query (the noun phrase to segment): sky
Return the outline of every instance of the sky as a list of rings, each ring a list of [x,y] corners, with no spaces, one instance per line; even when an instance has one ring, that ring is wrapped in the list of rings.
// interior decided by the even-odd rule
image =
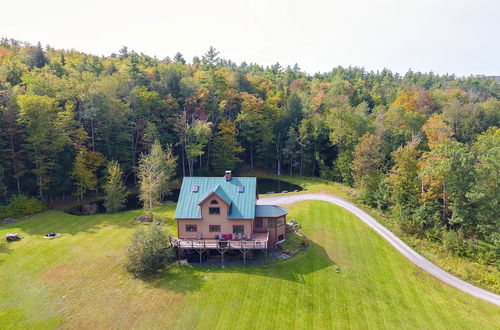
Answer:
[[[126,45],[130,49],[160,58],[171,57],[179,50],[189,62],[196,55],[201,56],[212,45],[220,52],[220,56],[238,63],[253,62],[267,66],[278,62],[283,66],[297,64],[309,74],[328,71],[337,66],[356,66],[371,70],[390,69],[401,74],[408,70],[441,73],[452,73],[460,76],[477,75],[500,75],[500,0],[329,0],[290,0],[180,0],[174,1],[82,0],[3,0],[0,9],[0,36],[60,48],[77,50],[98,55],[109,55]]]

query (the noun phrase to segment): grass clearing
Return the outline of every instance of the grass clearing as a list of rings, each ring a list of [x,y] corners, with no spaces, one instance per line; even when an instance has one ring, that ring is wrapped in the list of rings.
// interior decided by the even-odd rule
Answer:
[[[402,231],[397,221],[385,213],[378,210],[362,204],[358,199],[356,189],[347,186],[339,183],[325,181],[319,178],[292,177],[286,176],[278,176],[259,171],[247,172],[246,175],[254,175],[260,177],[287,181],[301,186],[305,188],[305,192],[316,192],[314,193],[326,192],[331,193],[355,204],[373,217],[380,223],[390,230],[403,241],[427,259],[448,272],[460,278],[477,286],[498,294],[500,294],[500,270],[496,267],[492,265],[486,265],[476,261],[454,255],[445,249],[442,244],[408,234]]]
[[[290,260],[265,267],[176,267],[172,273],[159,275],[148,280],[133,279],[124,268],[124,249],[136,224],[132,220],[142,211],[129,211],[110,215],[72,216],[59,211],[48,211],[11,225],[0,227],[2,237],[8,232],[19,232],[23,237],[22,241],[0,244],[0,323],[3,328],[160,328],[242,328],[246,329],[265,328],[455,328],[459,329],[480,328],[497,328],[500,323],[500,309],[447,286],[417,268],[354,216],[340,207],[319,201],[311,201],[293,205],[289,209],[291,216],[299,220],[303,231],[311,239],[311,247]],[[175,207],[173,203],[158,209],[172,231],[176,228],[172,218]],[[42,238],[46,232],[59,232],[63,235],[50,241]]]

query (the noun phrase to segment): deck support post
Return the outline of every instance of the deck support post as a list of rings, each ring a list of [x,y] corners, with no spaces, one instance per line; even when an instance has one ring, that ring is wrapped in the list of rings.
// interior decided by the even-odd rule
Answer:
[[[202,262],[202,253],[205,252],[205,248],[202,248],[198,249],[193,249],[200,254],[199,255],[200,265]]]
[[[227,248],[219,248],[217,249],[221,255],[221,267],[224,268],[224,253],[229,249]]]
[[[178,254],[178,260],[179,266],[181,265],[181,261],[180,250],[180,244],[177,244]]]
[[[246,248],[241,247],[243,248],[239,249],[239,251],[243,254],[244,266],[246,266],[246,256],[247,254],[250,250]]]

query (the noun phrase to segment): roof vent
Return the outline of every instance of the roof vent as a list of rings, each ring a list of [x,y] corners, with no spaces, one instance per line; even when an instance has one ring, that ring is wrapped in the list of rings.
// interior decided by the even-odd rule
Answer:
[[[192,192],[196,192],[195,193],[199,192],[199,190],[200,186],[198,184],[194,184],[192,187]]]
[[[238,191],[239,193],[243,193],[245,189],[245,187],[243,186],[238,186]]]

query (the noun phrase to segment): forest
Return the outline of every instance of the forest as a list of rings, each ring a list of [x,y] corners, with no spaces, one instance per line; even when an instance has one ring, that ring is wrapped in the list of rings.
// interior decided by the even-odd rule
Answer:
[[[3,38],[0,42],[0,204],[7,205],[20,195],[27,200],[35,198],[45,203],[104,190],[111,163],[129,188],[137,183],[139,159],[157,143],[172,152],[177,176],[221,175],[225,169],[264,169],[279,175],[318,177],[356,187],[361,202],[391,214],[406,232],[440,242],[454,253],[500,267],[500,83],[493,77],[443,75],[408,71],[403,76],[386,69],[375,72],[356,67],[337,67],[326,73],[307,74],[298,65],[283,67],[279,63],[266,67],[252,63],[237,64],[224,58],[212,47],[204,54],[189,61],[180,53],[162,60],[124,48],[109,56],[96,56],[73,50],[63,50]]]

